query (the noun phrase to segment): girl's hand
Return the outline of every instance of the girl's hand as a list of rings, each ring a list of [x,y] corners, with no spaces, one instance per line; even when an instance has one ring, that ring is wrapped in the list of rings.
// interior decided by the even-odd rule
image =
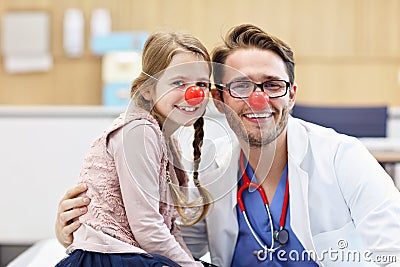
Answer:
[[[73,232],[79,228],[80,224],[78,218],[87,212],[87,206],[90,202],[90,200],[84,193],[87,189],[87,184],[78,184],[72,188],[67,191],[59,203],[58,207],[57,218],[56,222],[55,227],[56,236],[58,240],[64,247],[68,247],[72,243],[73,239]]]

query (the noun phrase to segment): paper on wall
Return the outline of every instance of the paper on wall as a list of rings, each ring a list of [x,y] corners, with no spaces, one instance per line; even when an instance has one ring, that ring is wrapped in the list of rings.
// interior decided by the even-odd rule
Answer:
[[[50,40],[49,15],[45,12],[38,11],[36,12],[30,12],[16,11],[14,12],[6,12],[3,17],[2,26],[2,48],[5,70],[11,73],[46,71],[52,69],[53,61],[50,49]]]

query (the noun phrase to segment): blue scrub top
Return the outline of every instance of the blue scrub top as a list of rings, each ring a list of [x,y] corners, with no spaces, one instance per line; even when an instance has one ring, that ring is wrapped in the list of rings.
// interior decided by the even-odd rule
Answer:
[[[246,266],[319,266],[304,252],[304,248],[293,232],[290,226],[290,204],[288,208],[286,217],[285,228],[289,233],[289,240],[288,244],[272,253],[268,253],[266,261],[259,261],[257,257],[252,253],[262,249],[252,234],[248,226],[238,205],[236,205],[239,231],[234,254],[231,266],[237,267]],[[263,244],[270,247],[271,243],[271,230],[267,212],[261,198],[260,193],[256,190],[244,190],[242,198],[246,209],[246,213],[251,225]],[[281,216],[285,190],[288,168],[286,164],[272,201],[270,199],[270,210],[273,222],[274,230],[279,229],[279,223]],[[245,159],[246,172],[250,180],[256,182],[252,168]],[[241,178],[241,173],[240,166],[239,168],[238,177]],[[239,186],[242,184],[242,179],[240,179]],[[274,245],[277,246],[277,241]]]

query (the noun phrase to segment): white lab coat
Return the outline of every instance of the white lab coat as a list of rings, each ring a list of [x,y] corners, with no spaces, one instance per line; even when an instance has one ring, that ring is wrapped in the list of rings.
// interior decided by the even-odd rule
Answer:
[[[400,194],[392,180],[362,144],[355,138],[336,133],[332,130],[290,117],[288,125],[288,164],[290,191],[290,223],[295,234],[307,251],[314,251],[313,258],[321,266],[376,266],[363,260],[379,255],[397,255],[397,264],[400,264]],[[215,202],[204,223],[200,223],[193,228],[183,227],[183,234],[189,246],[195,254],[204,252],[208,244],[211,255],[212,262],[218,266],[229,266],[233,257],[238,231],[236,204],[238,162],[240,147],[234,138],[223,137],[215,140],[216,153],[214,163],[206,167],[201,177],[201,181],[213,195]],[[202,157],[207,157],[206,151]],[[359,256],[361,263],[357,262]]]

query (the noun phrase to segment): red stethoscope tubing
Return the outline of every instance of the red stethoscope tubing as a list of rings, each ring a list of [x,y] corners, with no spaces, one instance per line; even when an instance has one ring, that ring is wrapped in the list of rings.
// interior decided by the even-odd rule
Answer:
[[[246,170],[244,164],[244,155],[243,151],[241,151],[240,158],[240,166],[242,174],[242,185],[239,189],[237,195],[237,202],[241,211],[244,212],[246,211],[242,196],[245,189],[253,188],[256,189],[259,193],[261,197],[264,204],[265,205],[269,205],[269,203],[266,195],[264,190],[261,185],[250,181],[249,177],[247,175]],[[289,184],[288,177],[286,177],[286,184],[283,204],[282,207],[282,211],[280,219],[280,229],[283,229],[285,225],[286,216],[287,212],[289,196]]]

